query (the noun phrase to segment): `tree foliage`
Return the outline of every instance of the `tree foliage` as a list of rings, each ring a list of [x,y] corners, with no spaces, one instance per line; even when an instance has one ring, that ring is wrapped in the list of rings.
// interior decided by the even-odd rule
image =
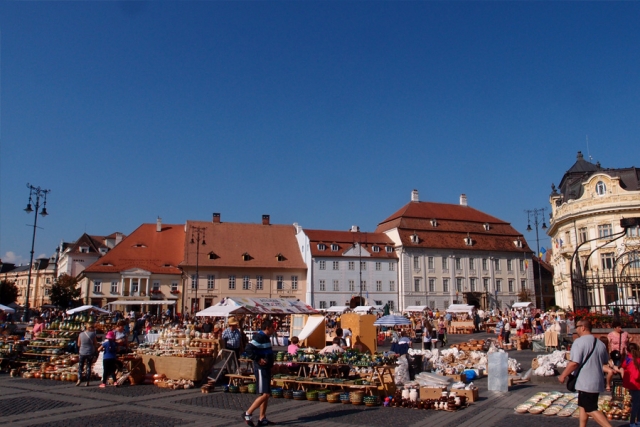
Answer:
[[[532,295],[530,290],[525,288],[523,290],[522,288],[518,294],[518,301],[521,302],[531,302],[532,300]]]
[[[78,286],[78,280],[74,277],[64,274],[57,278],[57,281],[52,285],[50,295],[51,303],[60,307],[65,308],[76,305],[81,293],[81,290]]]
[[[19,292],[18,288],[14,282],[6,280],[2,280],[0,283],[0,304],[4,305],[8,305],[15,302],[17,298]]]

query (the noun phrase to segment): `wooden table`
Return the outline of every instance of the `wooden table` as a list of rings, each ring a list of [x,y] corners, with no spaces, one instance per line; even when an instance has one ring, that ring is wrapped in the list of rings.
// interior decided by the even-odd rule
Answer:
[[[191,358],[185,357],[157,356],[143,355],[141,357],[143,365],[147,374],[165,374],[168,379],[183,379],[195,381],[199,381],[208,373],[211,368],[213,361],[212,357]]]

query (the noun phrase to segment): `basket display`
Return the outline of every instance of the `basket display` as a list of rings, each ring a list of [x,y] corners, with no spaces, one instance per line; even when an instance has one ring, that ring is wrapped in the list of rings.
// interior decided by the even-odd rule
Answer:
[[[255,394],[257,388],[256,383],[251,383],[247,385],[248,389],[248,393]]]
[[[306,399],[312,401],[317,401],[318,399],[318,391],[316,390],[311,390],[306,392]]]
[[[303,390],[294,390],[293,393],[293,399],[296,400],[306,400],[306,392]]]
[[[238,393],[239,391],[239,387],[234,385],[229,385],[228,390],[231,393]]]
[[[342,400],[340,400],[341,394],[338,392],[333,392],[335,393],[331,393],[327,394],[326,398],[327,402],[332,403],[338,403]]]
[[[329,391],[327,390],[318,390],[317,399],[318,401],[325,402],[327,401],[327,397],[329,393]]]
[[[283,397],[287,399],[292,399],[293,397],[293,390],[290,390],[286,389],[288,390],[283,390]]]
[[[351,403],[350,398],[350,393],[346,392],[348,393],[340,393],[340,400],[343,404],[347,404]]]
[[[247,393],[249,389],[248,386],[246,386],[242,385],[244,386],[239,386],[239,389],[240,393]]]
[[[378,406],[380,405],[380,397],[378,396],[364,396],[363,401],[363,402],[367,407]]]
[[[282,398],[283,396],[283,389],[279,387],[277,388],[272,388],[271,390],[271,394],[273,398]]]
[[[363,402],[364,394],[365,393],[361,391],[357,391],[355,392],[351,392],[350,395],[350,402],[355,405],[361,405]]]

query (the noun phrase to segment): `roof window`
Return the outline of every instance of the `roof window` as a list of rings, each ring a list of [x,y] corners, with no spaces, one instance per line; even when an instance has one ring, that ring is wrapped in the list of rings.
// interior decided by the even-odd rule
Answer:
[[[489,223],[485,223],[484,222],[483,227],[485,231],[489,231],[491,227],[490,227]]]
[[[419,238],[416,232],[414,230],[414,233],[410,236],[412,244],[413,243],[419,243]]]
[[[386,246],[386,252],[388,253],[392,253],[393,251],[393,247],[389,246]]]
[[[326,245],[323,243],[319,243],[317,246],[320,251],[322,251],[326,250]]]
[[[430,221],[431,225],[431,226],[436,227],[438,226],[438,223],[436,219],[433,219]]]
[[[335,251],[334,252],[339,250],[339,248],[337,244],[331,244],[331,251]]]
[[[277,261],[280,262],[284,261],[287,259],[280,253],[279,252],[276,256]]]
[[[518,238],[518,239],[514,241],[514,243],[515,247],[520,248],[524,247],[523,246],[523,245],[522,241]]]
[[[211,260],[217,259],[220,257],[212,251],[208,253],[208,258]]]
[[[254,258],[252,257],[251,256],[251,255],[246,252],[242,254],[242,257],[243,261],[248,261]]]
[[[464,239],[465,245],[470,246],[474,245],[473,244],[473,241],[469,234],[469,232],[466,237]]]
[[[378,253],[380,251],[380,247],[376,245],[373,245],[372,248],[373,252]]]

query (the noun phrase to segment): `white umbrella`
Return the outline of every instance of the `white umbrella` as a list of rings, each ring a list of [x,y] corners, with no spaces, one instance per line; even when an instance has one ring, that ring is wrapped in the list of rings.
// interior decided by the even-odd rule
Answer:
[[[406,325],[410,325],[411,321],[404,316],[394,315],[388,315],[380,318],[374,322],[374,326],[387,326]]]
[[[15,313],[15,310],[12,308],[5,306],[1,304],[0,305],[0,311],[2,311],[10,313]]]

